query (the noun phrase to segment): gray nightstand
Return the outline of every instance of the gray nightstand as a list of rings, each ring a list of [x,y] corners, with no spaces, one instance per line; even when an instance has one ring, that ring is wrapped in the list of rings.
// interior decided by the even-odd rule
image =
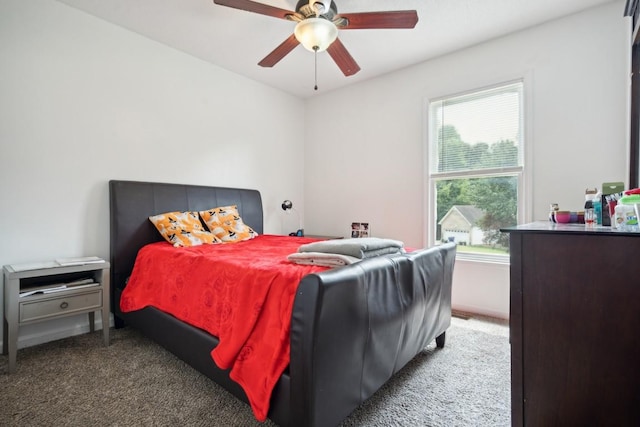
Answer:
[[[54,262],[18,265],[7,265],[3,266],[4,278],[4,307],[3,342],[2,353],[9,356],[8,373],[16,372],[17,343],[19,326],[82,313],[88,313],[91,333],[95,328],[95,311],[101,311],[104,346],[109,346],[109,314],[110,310],[109,297],[109,273],[110,263],[104,261],[92,263],[65,265]]]

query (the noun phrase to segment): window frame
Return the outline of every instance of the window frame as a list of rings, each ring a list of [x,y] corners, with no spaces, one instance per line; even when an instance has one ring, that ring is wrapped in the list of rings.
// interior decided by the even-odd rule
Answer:
[[[424,158],[425,212],[424,239],[428,246],[436,245],[437,214],[436,201],[436,183],[441,180],[464,178],[484,178],[506,176],[515,176],[517,180],[517,224],[529,222],[531,218],[531,164],[532,160],[531,151],[532,142],[531,131],[532,116],[531,73],[529,72],[516,77],[484,85],[470,85],[459,90],[425,98],[423,119],[425,124],[424,133],[425,160]],[[521,102],[523,127],[520,153],[522,160],[522,166],[459,172],[438,172],[432,170],[433,164],[432,159],[437,156],[437,144],[432,144],[431,136],[431,108],[432,104],[443,100],[495,89],[517,83],[522,83]],[[488,263],[509,264],[509,254],[504,255],[467,253],[458,251],[456,259]]]

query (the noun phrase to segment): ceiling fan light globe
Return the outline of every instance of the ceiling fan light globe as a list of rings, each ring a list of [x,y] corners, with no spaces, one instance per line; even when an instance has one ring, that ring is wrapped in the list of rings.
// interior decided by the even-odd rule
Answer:
[[[332,22],[322,18],[308,18],[301,21],[296,25],[294,32],[296,39],[308,50],[321,52],[325,50],[336,40],[338,33],[338,29]]]

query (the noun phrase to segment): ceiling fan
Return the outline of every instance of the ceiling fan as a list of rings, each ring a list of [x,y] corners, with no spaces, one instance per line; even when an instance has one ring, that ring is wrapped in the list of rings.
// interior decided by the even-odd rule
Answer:
[[[264,67],[273,67],[299,44],[313,52],[327,51],[345,76],[356,74],[360,68],[341,41],[337,38],[338,30],[365,29],[375,29],[414,28],[418,21],[418,16],[415,10],[369,12],[338,14],[337,8],[334,1],[328,0],[298,0],[295,12],[248,0],[214,0],[215,4],[297,22],[294,33],[257,64]]]

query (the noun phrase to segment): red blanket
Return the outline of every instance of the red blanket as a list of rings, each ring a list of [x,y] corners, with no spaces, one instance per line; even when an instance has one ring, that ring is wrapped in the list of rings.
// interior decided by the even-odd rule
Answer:
[[[151,305],[219,338],[219,345],[210,353],[218,367],[231,370],[230,377],[241,385],[246,393],[256,418],[263,422],[266,418],[273,387],[289,363],[290,351],[290,322],[294,297],[299,282],[306,274],[326,270],[326,267],[297,265],[287,261],[286,256],[296,251],[299,245],[310,242],[315,239],[283,236],[262,235],[251,240],[235,243],[176,248],[165,242],[150,244],[139,250],[132,275],[121,297],[122,312],[135,311]]]

